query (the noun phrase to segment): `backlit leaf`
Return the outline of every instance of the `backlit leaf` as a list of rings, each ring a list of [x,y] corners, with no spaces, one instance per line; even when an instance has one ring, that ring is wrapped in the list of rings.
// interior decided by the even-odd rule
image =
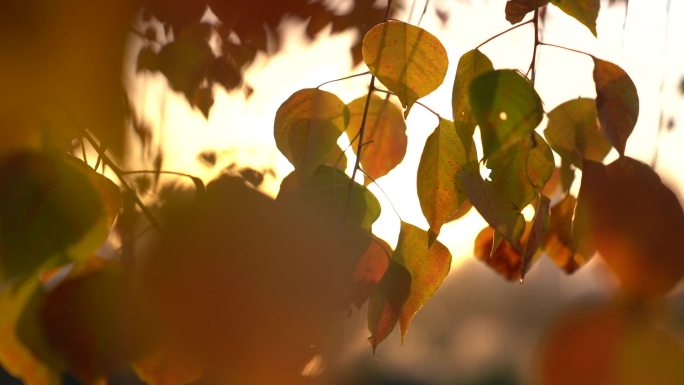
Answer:
[[[626,143],[637,122],[639,111],[639,100],[636,88],[632,80],[622,68],[610,62],[594,58],[594,66],[593,76],[596,86],[597,97],[596,104],[602,131],[621,156],[624,156]]]
[[[357,263],[354,275],[354,288],[352,292],[351,299],[353,304],[360,308],[369,297],[377,285],[384,275],[388,267],[390,257],[393,251],[391,247],[383,240],[376,237],[373,237],[366,250]]]
[[[628,157],[623,157],[607,166],[597,163],[586,161],[584,166],[580,199],[585,199],[588,206],[588,227],[597,250],[622,283],[625,290],[629,293],[645,297],[657,297],[669,291],[684,276],[684,251],[679,244],[679,240],[684,232],[684,212],[675,194],[662,183],[658,175],[647,165]]]
[[[394,261],[390,260],[388,267],[384,275],[375,289],[369,301],[368,314],[368,328],[371,335],[368,339],[374,352],[378,345],[391,333],[399,319],[401,311],[411,292],[411,275],[404,266]]]
[[[506,20],[513,24],[519,23],[529,12],[533,11],[542,6],[546,5],[550,0],[510,0],[506,3],[505,12],[506,16]]]
[[[516,70],[495,70],[483,74],[473,80],[469,91],[471,107],[481,132],[484,158],[488,158],[501,148],[505,149],[533,131],[541,121],[543,116],[543,110],[541,100],[529,80]]]
[[[474,257],[484,263],[498,274],[507,280],[516,282],[520,282],[523,277],[523,258],[522,251],[529,239],[532,227],[531,224],[526,224],[524,233],[521,238],[521,244],[514,248],[508,240],[504,239],[497,245],[494,238],[497,234],[492,227],[487,227],[480,231],[475,240],[474,245]],[[529,268],[538,258],[540,254],[537,250],[533,255],[528,262],[526,267]]]
[[[503,197],[509,200],[519,212],[534,198],[536,192],[542,189],[551,176],[554,168],[554,161],[551,148],[535,131],[532,135],[534,138],[527,137],[520,140],[517,145],[500,150],[487,160],[487,166],[491,171],[490,176],[491,182],[487,182]]]
[[[20,152],[5,158],[0,166],[0,237],[0,270],[5,278],[27,275],[49,258],[59,252],[67,252],[70,247],[74,247],[75,254],[92,253],[105,239],[111,224],[109,217],[117,205],[118,188],[91,170],[70,160],[34,152]],[[111,195],[104,204],[100,192],[105,196]]]
[[[0,293],[0,336],[0,363],[5,370],[28,385],[57,385],[61,383],[60,374],[53,371],[35,356],[19,339],[16,333],[20,318],[24,308],[39,287],[40,281],[35,277],[22,283],[20,287],[5,287]]]
[[[408,223],[402,222],[397,246],[392,259],[405,267],[410,274],[411,278],[410,294],[402,307],[399,320],[403,340],[413,318],[418,311],[433,295],[449,272],[452,257],[448,249],[440,241],[435,241],[432,246],[428,246],[428,233],[423,230]]]
[[[296,92],[281,105],[276,114],[274,126],[274,134],[277,147],[282,152],[305,179],[311,176],[328,154],[336,145],[337,140],[347,126],[349,119],[349,113],[347,107],[338,97],[331,93],[316,89],[304,89]]]
[[[406,125],[400,108],[389,100],[373,94],[370,100],[365,125],[361,161],[362,168],[370,178],[376,179],[385,175],[402,161],[406,152],[407,141],[406,130]],[[360,129],[367,96],[363,96],[349,103],[350,122],[345,131],[351,142],[355,137],[357,142],[351,146],[356,153],[358,140],[357,135]]]
[[[525,227],[525,222],[523,217],[511,202],[497,192],[491,184],[485,182],[477,172],[473,171],[462,171],[459,175],[468,198],[489,225],[502,235],[512,244],[514,248],[519,248],[519,241]]]
[[[342,171],[331,166],[321,165],[308,181],[302,183],[298,172],[293,172],[283,179],[277,200],[284,200],[293,199],[317,205],[323,209],[331,211],[333,215],[339,218],[347,217],[353,223],[357,224],[366,229],[370,229],[372,224],[380,215],[381,210],[379,202],[375,196],[365,187],[353,182],[350,189],[350,178]],[[352,197],[347,199],[350,192]]]
[[[597,36],[596,23],[600,7],[600,0],[551,0],[550,2],[561,9],[561,10],[587,27],[591,31],[594,36]]]
[[[348,160],[342,149],[338,146],[334,146],[332,150],[325,156],[321,163],[321,164],[330,166],[335,167],[343,171],[346,169]]]
[[[566,194],[562,201],[551,208],[550,221],[549,227],[545,237],[542,243],[542,247],[550,259],[560,268],[569,274],[573,273],[591,259],[593,253],[584,255],[576,251],[572,228],[573,218],[577,201],[572,195]]]
[[[549,222],[550,212],[549,214],[550,201],[548,198],[540,194],[539,202],[535,210],[535,215],[533,219],[530,234],[526,242],[522,256],[521,279],[524,279],[526,273],[531,265],[533,258],[537,253],[545,237],[545,235],[549,227]]]
[[[423,29],[403,22],[395,21],[388,21],[379,24],[372,28],[364,37],[362,51],[364,61],[371,71],[389,90],[398,95],[403,105],[406,109],[405,115],[407,115],[415,101],[427,95],[433,91],[443,82],[448,66],[448,57],[445,49],[437,38]]]
[[[417,192],[423,214],[427,220],[430,227],[429,233],[430,237],[429,244],[433,243],[440,231],[441,226],[445,223],[464,205],[466,198],[458,173],[465,167],[477,168],[477,159],[473,151],[470,157],[466,157],[466,151],[457,132],[453,122],[441,118],[439,124],[431,135],[427,138],[418,168],[417,183]]]
[[[599,127],[595,99],[579,98],[561,104],[548,113],[548,124],[544,134],[550,145],[561,157],[566,159],[576,167],[581,168],[583,158],[598,162],[602,161],[611,149],[611,145],[601,132]]]
[[[133,362],[132,366],[135,371],[136,375],[148,385],[186,385],[197,381],[203,373],[203,369],[198,363],[194,362],[193,358],[179,348],[171,348],[165,347],[154,350]]]
[[[473,79],[486,72],[494,70],[493,65],[489,58],[477,49],[466,52],[459,60],[452,92],[452,106],[453,118],[456,124],[458,134],[465,145],[466,152],[470,150],[470,141],[477,123],[471,109],[469,95],[470,86]]]

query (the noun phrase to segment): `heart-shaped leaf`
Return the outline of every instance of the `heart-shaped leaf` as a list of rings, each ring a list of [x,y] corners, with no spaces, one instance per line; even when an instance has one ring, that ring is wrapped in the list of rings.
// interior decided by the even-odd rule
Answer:
[[[406,126],[401,109],[387,98],[382,98],[374,94],[370,98],[365,124],[362,152],[360,162],[366,174],[374,180],[385,175],[402,161],[406,152],[407,143]],[[351,141],[357,138],[362,122],[367,97],[363,96],[349,103],[348,107],[350,114],[350,122],[346,130],[347,135]],[[357,145],[353,143],[352,148],[356,153]]]
[[[486,72],[494,70],[493,65],[489,58],[477,49],[474,49],[465,53],[460,59],[458,63],[452,94],[452,109],[454,121],[456,122],[457,131],[465,147],[466,151],[470,151],[470,141],[477,123],[471,109],[469,95],[470,86],[473,79]]]
[[[516,70],[495,70],[483,74],[472,81],[469,94],[471,107],[481,132],[484,158],[488,158],[501,148],[505,149],[533,131],[541,121],[543,116],[542,102],[529,80]]]
[[[368,328],[372,336],[368,338],[374,352],[378,345],[385,340],[394,328],[400,317],[403,306],[410,294],[411,288],[411,275],[404,266],[394,261],[390,260],[387,270],[371,296],[368,309]]]
[[[304,89],[296,92],[281,105],[276,113],[274,128],[274,134],[277,147],[287,158],[304,179],[310,177],[316,170],[336,144],[337,140],[347,126],[349,119],[349,113],[347,107],[338,97],[331,93],[317,89]]]
[[[595,99],[579,98],[561,104],[548,113],[548,124],[544,134],[552,149],[576,167],[581,168],[583,158],[598,162],[602,161],[611,149],[611,145],[601,132],[599,126]]]
[[[397,94],[406,110],[405,115],[407,115],[415,101],[427,95],[433,91],[443,82],[448,66],[448,57],[445,49],[437,38],[425,30],[407,23],[396,21],[389,21],[379,24],[372,28],[364,37],[362,51],[364,61],[370,70],[390,91]]]
[[[427,220],[430,227],[429,232],[429,246],[433,243],[440,231],[441,226],[445,223],[465,204],[466,198],[458,173],[464,168],[470,166],[477,169],[477,161],[474,150],[467,157],[465,147],[457,133],[453,122],[441,118],[439,124],[431,135],[427,138],[418,168],[417,181],[417,192],[423,214]],[[472,137],[469,140],[472,146]]]
[[[639,100],[636,87],[631,79],[623,69],[610,62],[593,57],[594,65],[593,77],[595,82],[597,95],[596,104],[602,131],[621,156],[624,156],[626,143],[637,122],[639,111]]]
[[[600,0],[551,0],[550,2],[559,8],[568,15],[574,18],[588,28],[594,36],[597,36],[596,23],[600,7]]]

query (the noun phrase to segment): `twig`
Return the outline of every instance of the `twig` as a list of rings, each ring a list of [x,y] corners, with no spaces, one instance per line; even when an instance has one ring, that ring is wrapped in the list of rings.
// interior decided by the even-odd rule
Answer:
[[[415,104],[420,106],[430,112],[434,115],[439,119],[441,119],[441,115],[428,106],[423,103],[419,101],[415,101]],[[376,88],[375,90],[379,92],[388,94],[389,95],[397,96],[396,94],[388,90],[387,90]]]
[[[418,27],[420,25],[427,11],[428,6],[429,4],[429,0],[426,0],[425,3],[423,10],[419,19],[417,23]]]
[[[368,175],[364,170],[360,170],[364,175],[366,177],[376,186],[387,200],[389,203],[392,209],[400,221],[404,221],[403,220],[401,216],[388,195],[376,181],[376,180]]]
[[[492,36],[481,43],[479,45],[474,48],[478,49],[495,39],[516,29],[523,26],[534,22],[533,18],[524,22],[516,25],[504,31],[500,32],[493,36]]]
[[[530,75],[530,80],[534,86],[536,75],[536,64],[537,48],[540,44],[539,35],[539,10],[535,8],[532,21],[534,26],[534,43],[532,57],[528,72]]]
[[[102,159],[103,167],[106,163],[110,167],[120,181],[125,190],[132,192],[134,192],[124,178],[125,172],[120,169],[106,154],[104,149],[87,130],[83,129],[83,135],[95,149],[98,153],[100,158]],[[136,205],[140,208],[142,213],[148,220],[152,226],[154,226],[157,231],[163,234],[161,226],[147,206],[141,201],[137,194],[132,193],[132,197]]]
[[[322,83],[315,88],[319,89],[323,86],[331,83],[345,80],[370,74],[370,70],[365,72],[351,75],[331,80]]]
[[[594,55],[591,54],[584,51],[579,50],[549,43],[542,42],[540,41],[538,45],[541,46],[545,46],[552,47],[581,54],[584,55],[594,58]]]

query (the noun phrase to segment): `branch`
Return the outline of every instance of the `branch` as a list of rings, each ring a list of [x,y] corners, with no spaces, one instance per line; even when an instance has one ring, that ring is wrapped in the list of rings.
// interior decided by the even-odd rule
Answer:
[[[534,26],[534,43],[532,57],[530,65],[527,72],[531,75],[530,80],[534,86],[536,75],[536,64],[537,48],[540,44],[539,35],[539,9],[535,9],[532,21]]]
[[[486,44],[499,37],[527,24],[533,23],[534,19],[531,19],[527,21],[520,24],[518,24],[506,30],[496,34],[496,35],[492,36],[475,47],[475,49],[478,49]]]
[[[324,82],[317,86],[316,88],[319,89],[323,86],[331,83],[345,80],[370,74],[370,70],[365,72],[351,75],[340,78],[335,79]]]
[[[552,47],[581,54],[584,55],[594,58],[594,55],[591,54],[584,51],[579,50],[549,43],[542,42],[540,41],[538,45],[541,46],[545,46]]]

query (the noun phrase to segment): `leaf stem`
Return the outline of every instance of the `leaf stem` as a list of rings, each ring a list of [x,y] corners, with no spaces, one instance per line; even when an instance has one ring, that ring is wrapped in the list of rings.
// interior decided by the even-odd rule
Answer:
[[[524,22],[516,25],[504,31],[500,32],[493,36],[492,36],[481,43],[477,46],[476,45],[475,49],[478,49],[495,39],[512,31],[518,28],[528,24],[533,23],[534,19],[531,19]]]
[[[530,80],[534,86],[536,75],[536,65],[537,49],[540,43],[539,34],[539,10],[538,8],[534,10],[533,20],[534,29],[534,43],[532,57],[530,65],[528,69],[528,73],[530,74]]]
[[[106,163],[110,167],[120,181],[125,190],[130,192],[135,203],[141,210],[143,214],[159,233],[163,234],[161,226],[147,206],[141,201],[139,197],[135,194],[130,186],[124,178],[125,172],[120,169],[106,154],[104,149],[87,130],[83,129],[83,135],[95,149],[98,152],[98,156],[102,159],[103,167]]]
[[[591,54],[584,51],[579,50],[567,47],[549,43],[543,42],[540,41],[538,45],[541,46],[545,46],[552,47],[569,51],[577,53],[588,56],[592,58],[595,58],[595,56]]]
[[[434,115],[439,119],[441,119],[441,115],[428,106],[423,103],[419,101],[417,101],[414,103],[422,107]],[[389,95],[397,96],[396,94],[390,91],[382,89],[376,88],[375,90],[379,92],[388,94]]]
[[[370,70],[365,72],[351,75],[331,80],[322,83],[315,88],[319,89],[323,86],[331,83],[336,82],[342,81],[370,74]]]

